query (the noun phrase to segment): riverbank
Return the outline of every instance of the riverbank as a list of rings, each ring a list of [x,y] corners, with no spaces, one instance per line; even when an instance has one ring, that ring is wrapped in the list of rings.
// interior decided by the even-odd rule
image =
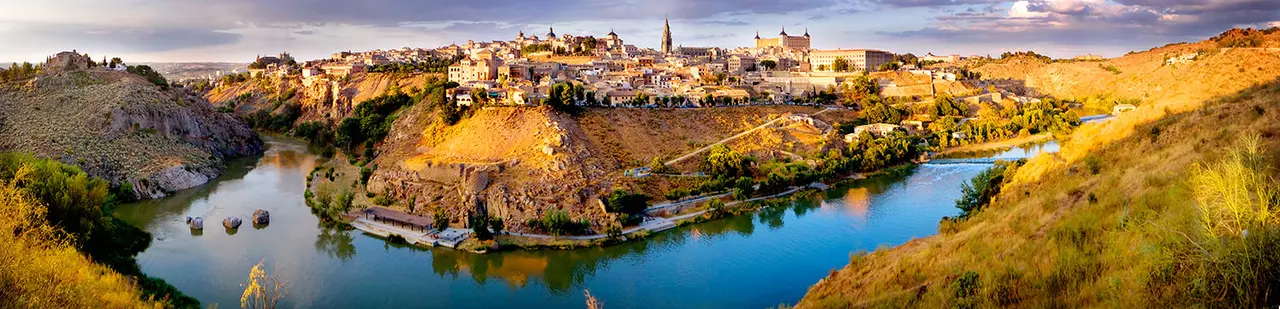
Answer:
[[[1044,142],[1054,139],[1053,135],[1049,133],[1040,133],[1040,134],[997,141],[975,144],[953,147],[947,149],[940,152],[935,153],[934,156],[943,156],[1004,149],[1036,143]]]
[[[666,216],[649,216],[644,224],[627,228],[619,235],[596,234],[592,235],[567,235],[559,236],[529,233],[507,232],[495,236],[494,242],[498,244],[497,248],[480,249],[480,242],[472,238],[463,241],[456,248],[482,254],[516,249],[531,250],[549,249],[563,250],[614,245],[634,241],[641,241],[663,231],[677,227],[725,219],[757,212],[771,204],[810,197],[818,193],[859,181],[881,177],[904,176],[919,165],[914,163],[905,163],[869,173],[856,173],[835,180],[829,184],[823,183],[828,189],[815,189],[809,186],[791,187],[780,193],[746,199],[724,202],[724,208],[729,210],[728,215],[708,216],[711,210],[707,207],[710,201],[730,196],[732,194],[717,194],[685,201],[669,203],[650,207],[646,212],[654,211],[667,212]]]
[[[761,206],[745,207],[751,203],[768,204],[796,193],[808,191],[822,192],[827,189],[811,189],[807,186],[790,186],[784,192],[741,200],[728,200],[732,193],[721,192],[684,200],[671,201],[646,208],[644,212],[646,216],[642,224],[626,227],[616,234],[568,235],[558,235],[505,231],[496,231],[492,240],[479,240],[469,234],[464,241],[446,247],[477,253],[486,253],[518,249],[531,250],[547,249],[564,250],[603,246],[644,239],[656,233],[687,224],[709,221],[759,210]],[[339,165],[334,171],[337,184],[348,184],[355,189],[359,187],[359,177],[353,174],[359,173],[360,167],[350,164],[339,155],[322,166],[314,173],[316,180],[330,169],[324,166]],[[954,153],[961,151],[968,152],[982,150],[1003,149],[1052,140],[1052,135],[1041,134],[1026,137],[954,148],[948,151]],[[855,173],[821,183],[817,187],[828,188],[844,182],[860,180],[887,175],[899,175],[919,165],[915,163],[905,163],[869,173]],[[720,214],[709,216],[708,206],[712,200],[724,201],[724,207],[736,209],[730,215]],[[352,209],[359,209],[372,206],[374,199],[357,196]],[[356,227],[371,235],[387,237],[376,230],[366,230]],[[425,247],[431,247],[434,241],[416,242]],[[308,188],[319,189],[316,183],[308,180]]]

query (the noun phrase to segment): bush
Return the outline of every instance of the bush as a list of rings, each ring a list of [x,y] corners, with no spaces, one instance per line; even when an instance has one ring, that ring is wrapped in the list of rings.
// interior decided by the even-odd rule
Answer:
[[[577,235],[584,234],[589,227],[589,223],[582,221],[574,221],[570,219],[567,211],[556,209],[548,209],[540,218],[532,219],[527,223],[532,227],[539,229],[556,236],[563,235]]]
[[[367,184],[368,179],[371,177],[373,171],[374,170],[367,167],[362,167],[360,173],[360,181],[362,185]]]
[[[150,82],[158,86],[163,90],[169,90],[169,84],[162,75],[155,71],[149,65],[138,65],[136,66],[128,66],[126,69],[127,72],[141,76]]]
[[[1016,169],[1025,162],[1023,160],[1013,162],[999,161],[996,165],[974,176],[969,183],[963,183],[961,188],[962,196],[956,200],[956,207],[962,211],[960,218],[966,218],[978,212],[994,198],[1001,191],[1001,187],[1006,179],[1010,178],[1016,173]]]
[[[1251,227],[1280,223],[1280,186],[1268,172],[1272,169],[1267,162],[1266,152],[1261,145],[1261,138],[1257,135],[1248,135],[1241,138],[1238,145],[1229,150],[1226,157],[1218,162],[1205,165],[1198,164],[1193,166],[1191,181],[1203,225],[1206,230],[1217,235],[1237,235]]]
[[[381,194],[383,195],[378,195],[374,198],[373,203],[380,206],[388,206],[392,204],[393,202],[394,201],[385,194]]]
[[[952,295],[955,299],[955,308],[977,308],[977,294],[981,286],[981,282],[978,273],[971,271],[967,271],[955,280],[951,285]]]
[[[1199,225],[1203,227],[1201,236],[1194,239],[1187,237],[1189,243],[1182,248],[1187,259],[1174,269],[1190,269],[1192,278],[1183,281],[1193,296],[1206,303],[1235,308],[1260,307],[1280,301],[1274,293],[1280,283],[1276,280],[1280,275],[1280,259],[1270,252],[1280,251],[1280,229],[1276,229],[1280,219],[1280,189],[1272,175],[1274,169],[1268,162],[1269,157],[1258,135],[1245,135],[1227,153],[1225,157],[1214,163],[1193,165],[1190,182],[1200,215]]]
[[[651,198],[645,194],[632,193],[622,190],[616,190],[605,200],[606,210],[611,213],[634,214],[641,213],[649,206],[648,202]]]
[[[182,307],[198,307],[198,301],[183,294],[163,281],[145,276],[136,264],[135,256],[149,246],[151,239],[150,234],[111,215],[118,199],[110,193],[109,184],[104,180],[92,177],[74,166],[62,164],[55,161],[13,153],[0,153],[0,182],[11,182],[26,195],[38,202],[45,222],[37,222],[61,230],[59,234],[65,233],[69,245],[79,250],[96,262],[103,264],[125,275],[137,277],[144,297],[154,296],[158,299],[167,299],[168,305]]]

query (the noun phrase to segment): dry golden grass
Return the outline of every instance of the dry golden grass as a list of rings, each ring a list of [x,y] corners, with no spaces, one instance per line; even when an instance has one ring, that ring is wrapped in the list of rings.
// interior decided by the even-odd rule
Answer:
[[[1137,94],[1156,89],[1145,96],[1149,101],[1137,110],[1107,122],[1086,125],[1062,141],[1061,153],[1032,158],[984,211],[961,223],[943,224],[939,235],[915,240],[895,248],[851,257],[850,265],[813,286],[797,308],[997,306],[1036,307],[1163,307],[1196,304],[1218,307],[1258,301],[1223,298],[1228,288],[1214,284],[1203,286],[1205,278],[1221,280],[1200,270],[1206,266],[1191,253],[1204,231],[1189,180],[1193,164],[1215,160],[1243,134],[1260,134],[1268,150],[1280,145],[1280,84],[1275,71],[1237,73],[1236,63],[1272,67],[1280,63],[1275,55],[1257,52],[1246,54],[1230,51],[1182,68],[1158,67],[1147,76],[1135,76],[1097,83],[1122,93]],[[1087,84],[1075,84],[1056,89],[1069,98],[1105,94]],[[977,275],[977,284],[962,286],[957,279],[970,271]],[[961,297],[957,290],[974,291],[973,296]],[[1272,163],[1279,157],[1275,151],[1266,154]],[[1140,53],[1137,57],[1156,59],[1163,57]],[[1125,57],[1115,62],[1139,61]],[[1172,73],[1192,75],[1173,78]],[[1137,68],[1137,63],[1120,70]]]
[[[162,308],[161,304],[142,300],[140,291],[132,280],[104,266],[95,264],[76,250],[60,232],[45,223],[45,208],[11,183],[0,181],[0,308]]]
[[[592,143],[602,146],[608,155],[625,164],[630,163],[634,165],[646,164],[655,157],[672,158],[679,156],[764,123],[789,112],[812,114],[819,110],[811,107],[791,106],[772,106],[768,107],[744,107],[697,109],[590,109],[577,120]]]

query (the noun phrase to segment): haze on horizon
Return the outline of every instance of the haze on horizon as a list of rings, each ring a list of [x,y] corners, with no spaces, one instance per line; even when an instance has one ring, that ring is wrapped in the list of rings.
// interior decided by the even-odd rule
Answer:
[[[669,16],[675,45],[735,47],[752,45],[752,36],[773,37],[784,27],[794,36],[807,30],[813,37],[813,48],[874,48],[900,53],[982,55],[1014,50],[1032,50],[1060,58],[1092,53],[1110,57],[1175,42],[1201,40],[1232,27],[1280,27],[1280,0],[887,0],[701,1],[679,0],[427,1],[403,0],[347,1],[328,0],[224,1],[118,0],[10,0],[3,7],[16,14],[0,15],[0,40],[10,43],[0,50],[0,61],[40,61],[57,51],[74,49],[95,56],[118,56],[135,62],[249,62],[256,56],[288,51],[300,59],[323,58],[334,52],[411,47],[429,48],[468,41],[510,40],[520,31],[542,37],[551,26],[557,33],[601,36],[613,29],[629,44],[657,48],[664,18]]]

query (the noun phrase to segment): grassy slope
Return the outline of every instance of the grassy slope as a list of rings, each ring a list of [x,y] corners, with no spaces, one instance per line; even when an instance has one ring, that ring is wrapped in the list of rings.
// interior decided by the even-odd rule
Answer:
[[[914,240],[899,247],[851,257],[851,264],[813,286],[797,308],[875,307],[1008,306],[1094,306],[1139,307],[1195,303],[1224,306],[1226,287],[1211,283],[1204,287],[1206,277],[1194,260],[1191,239],[1204,234],[1197,224],[1199,217],[1187,179],[1192,164],[1214,160],[1241,135],[1258,132],[1267,145],[1272,163],[1280,146],[1280,90],[1274,70],[1245,69],[1239,66],[1275,67],[1280,64],[1280,56],[1263,52],[1233,50],[1178,67],[1152,65],[1163,56],[1149,52],[1114,60],[1122,72],[1156,68],[1145,76],[1137,73],[1052,91],[1076,97],[1113,93],[1127,96],[1159,88],[1140,109],[1107,123],[1086,125],[1064,141],[1061,154],[1041,156],[1030,161],[987,209],[963,223],[943,227],[940,235]],[[956,279],[968,271],[977,274],[975,295],[963,299],[955,293]],[[1048,72],[1067,70],[1081,64],[1051,64],[1027,78],[1045,78]]]
[[[32,198],[6,181],[0,181],[0,220],[0,308],[135,308],[160,307],[160,304],[142,300],[142,293],[130,279],[104,266],[96,264],[80,253],[56,230],[44,223],[45,208]]]

